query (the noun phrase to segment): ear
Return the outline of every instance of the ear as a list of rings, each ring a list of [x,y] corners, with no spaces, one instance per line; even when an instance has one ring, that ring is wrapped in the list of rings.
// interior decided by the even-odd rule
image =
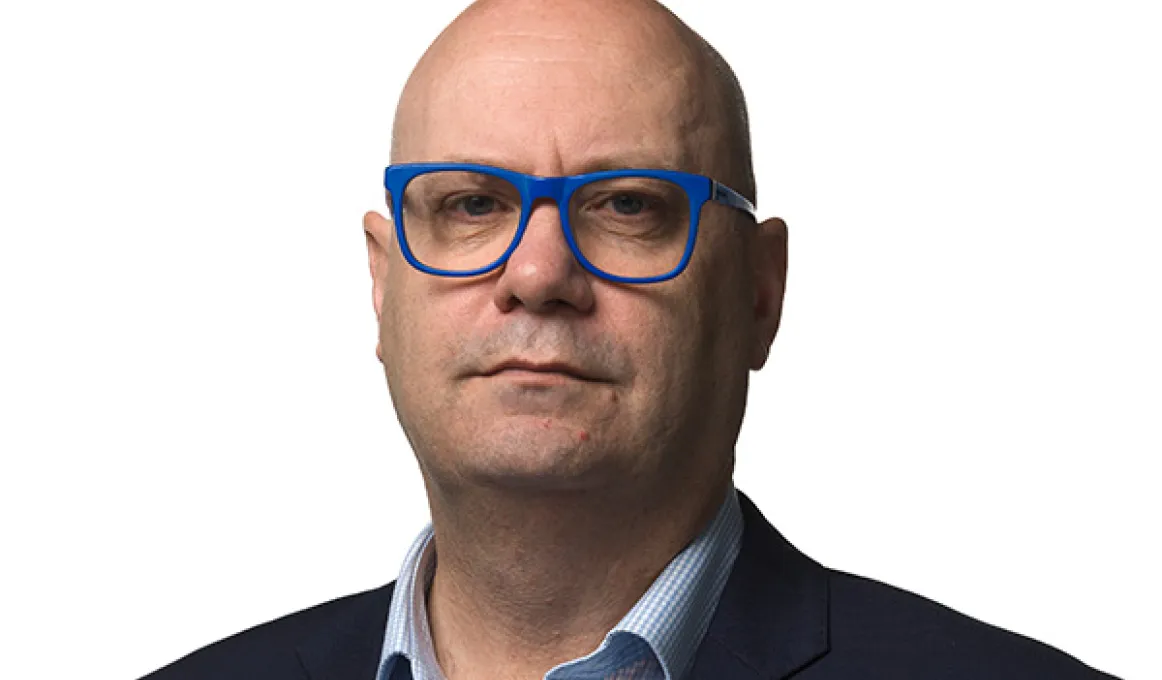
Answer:
[[[364,214],[363,223],[368,251],[368,262],[373,284],[372,289],[373,306],[378,324],[382,316],[387,280],[390,245],[394,236],[391,221],[379,213],[372,211]],[[382,363],[382,349],[377,338],[376,355]]]
[[[751,258],[754,299],[755,330],[750,361],[752,370],[760,370],[765,364],[780,324],[787,275],[788,238],[787,227],[784,221],[778,218],[771,218],[758,225]]]

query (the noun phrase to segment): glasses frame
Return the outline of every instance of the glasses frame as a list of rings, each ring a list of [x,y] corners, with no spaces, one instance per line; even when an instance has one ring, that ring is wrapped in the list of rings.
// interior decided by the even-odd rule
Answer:
[[[466,163],[425,163],[392,164],[385,169],[384,184],[389,195],[397,238],[404,256],[411,266],[424,273],[444,277],[465,278],[487,274],[501,267],[510,257],[522,240],[535,202],[541,199],[552,199],[558,206],[561,227],[566,241],[575,258],[586,271],[600,278],[619,283],[641,284],[662,282],[676,277],[688,266],[696,242],[702,207],[709,201],[736,208],[755,220],[755,207],[749,199],[733,189],[707,176],[671,170],[647,169],[620,169],[557,177],[540,177],[487,165]],[[668,181],[682,188],[689,198],[690,222],[686,245],[680,262],[670,271],[664,274],[646,277],[624,277],[605,272],[591,263],[579,249],[569,223],[568,207],[575,190],[591,182],[622,177],[644,177]],[[490,264],[469,271],[456,271],[434,268],[420,262],[413,254],[404,233],[402,195],[409,183],[417,177],[437,171],[473,172],[495,176],[510,183],[519,190],[521,198],[521,217],[512,241],[503,253]]]

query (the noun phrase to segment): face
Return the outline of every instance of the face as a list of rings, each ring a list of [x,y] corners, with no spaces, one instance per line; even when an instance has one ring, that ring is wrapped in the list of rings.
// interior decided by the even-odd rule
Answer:
[[[365,219],[380,327],[379,348],[393,402],[428,483],[446,487],[485,485],[550,490],[659,486],[674,489],[729,474],[750,368],[761,366],[774,333],[782,290],[781,275],[755,276],[761,270],[778,270],[765,232],[728,207],[706,204],[694,255],[687,270],[671,282],[643,285],[614,284],[590,275],[575,260],[564,239],[556,204],[535,205],[522,241],[502,269],[472,280],[439,278],[416,271],[401,256],[390,221],[375,213]],[[397,118],[393,162],[438,161],[478,162],[547,177],[620,167],[667,168],[721,176],[722,116],[693,93],[707,91],[700,68],[675,38],[644,35],[641,31],[586,33],[593,20],[558,13],[551,18],[478,18],[443,35],[410,81]]]

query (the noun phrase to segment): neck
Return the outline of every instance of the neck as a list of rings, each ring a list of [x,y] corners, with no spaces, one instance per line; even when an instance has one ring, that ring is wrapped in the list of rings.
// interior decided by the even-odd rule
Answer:
[[[438,562],[428,601],[430,627],[438,660],[448,679],[542,677],[552,666],[588,654],[635,604],[674,556],[693,540],[717,513],[729,484],[729,477],[704,483],[700,488],[645,493],[634,491],[535,492],[490,488],[444,494],[436,484],[428,483]]]

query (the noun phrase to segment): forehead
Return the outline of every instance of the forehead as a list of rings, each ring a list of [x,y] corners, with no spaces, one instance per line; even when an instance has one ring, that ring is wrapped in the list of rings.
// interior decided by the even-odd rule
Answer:
[[[418,69],[397,117],[395,162],[422,161],[476,161],[536,174],[571,174],[609,167],[655,167],[702,171],[711,121],[698,91],[697,72],[692,61],[679,47],[630,35],[590,36],[559,31],[500,30],[463,37],[434,55]]]

